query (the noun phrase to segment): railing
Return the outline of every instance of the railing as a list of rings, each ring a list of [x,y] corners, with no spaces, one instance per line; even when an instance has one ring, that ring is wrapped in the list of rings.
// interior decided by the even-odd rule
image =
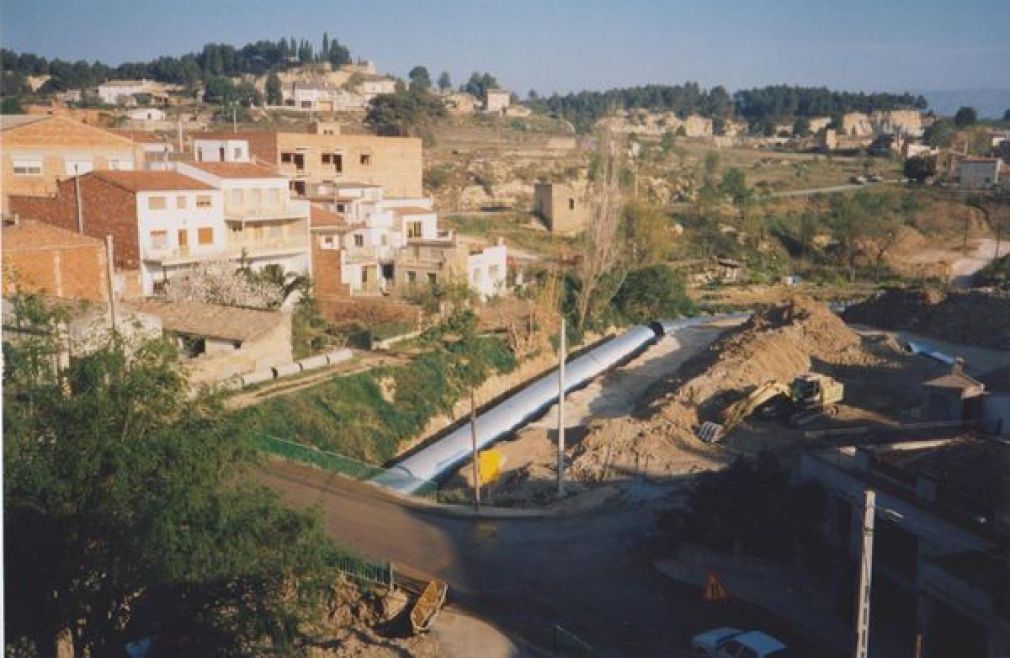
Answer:
[[[250,209],[240,208],[232,209],[226,204],[224,214],[226,221],[254,221],[277,220],[299,218],[304,219],[308,217],[310,212],[310,204],[308,200],[290,199],[285,203],[275,208],[257,206]]]
[[[144,249],[142,259],[148,261],[193,260],[191,261],[231,259],[240,258],[244,255],[255,256],[263,252],[280,251],[293,251],[308,250],[309,246],[307,239],[300,241],[288,240],[270,241],[251,243],[232,243],[223,249],[210,250],[196,249],[189,247],[156,249],[150,248]]]

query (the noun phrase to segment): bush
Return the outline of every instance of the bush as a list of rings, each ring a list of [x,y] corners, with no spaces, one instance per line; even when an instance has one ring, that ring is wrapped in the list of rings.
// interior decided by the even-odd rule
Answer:
[[[632,323],[648,322],[688,314],[694,311],[693,304],[686,294],[683,276],[668,266],[660,264],[636,270],[629,273],[614,298],[614,305],[625,320]]]

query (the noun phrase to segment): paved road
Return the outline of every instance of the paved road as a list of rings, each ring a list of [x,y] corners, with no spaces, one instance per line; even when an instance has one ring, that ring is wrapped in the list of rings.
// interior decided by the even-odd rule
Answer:
[[[370,485],[350,481],[309,467],[274,460],[259,477],[263,483],[283,493],[286,500],[298,506],[317,506],[333,539],[368,558],[398,562],[443,579],[451,586],[451,601],[510,634],[518,635],[538,646],[550,646],[555,622],[577,634],[605,656],[677,656],[686,648],[691,635],[710,626],[729,623],[769,627],[765,615],[733,605],[714,608],[700,602],[698,590],[677,584],[659,575],[649,562],[635,550],[648,536],[659,499],[639,495],[633,504],[617,502],[589,514],[559,518],[481,520],[447,517],[439,513],[409,509]],[[649,486],[635,486],[640,495]]]

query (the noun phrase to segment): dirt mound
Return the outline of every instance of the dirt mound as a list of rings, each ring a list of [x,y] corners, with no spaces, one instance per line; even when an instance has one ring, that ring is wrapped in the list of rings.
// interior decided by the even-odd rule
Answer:
[[[946,292],[936,289],[917,290],[889,290],[846,310],[845,321],[891,330],[905,330],[932,336],[949,342],[975,344],[983,346],[995,346],[1002,331],[1010,330],[1010,292],[981,290]]]
[[[681,474],[708,467],[719,461],[718,449],[701,443],[693,433],[703,420],[717,420],[724,407],[770,379],[789,383],[796,375],[811,369],[830,371],[832,365],[860,365],[876,363],[879,359],[861,348],[860,338],[827,306],[804,297],[797,297],[790,302],[754,315],[750,320],[713,343],[707,352],[685,367],[686,376],[649,406],[650,417],[640,420],[625,418],[597,423],[573,453],[572,473],[576,477],[590,481],[626,476],[628,471],[652,476]]]

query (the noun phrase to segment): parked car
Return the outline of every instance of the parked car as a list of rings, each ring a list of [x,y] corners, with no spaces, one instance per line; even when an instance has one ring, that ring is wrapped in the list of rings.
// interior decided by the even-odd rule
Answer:
[[[754,630],[741,632],[729,627],[724,627],[711,630],[696,636],[692,641],[692,647],[698,656],[704,656],[708,658],[795,658],[793,652],[781,641],[763,632]]]

